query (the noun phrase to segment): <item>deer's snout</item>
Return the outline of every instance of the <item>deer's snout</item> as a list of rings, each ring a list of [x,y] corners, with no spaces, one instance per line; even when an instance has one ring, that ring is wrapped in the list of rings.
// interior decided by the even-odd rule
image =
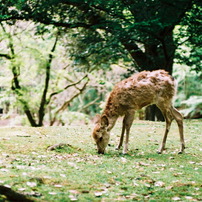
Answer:
[[[98,150],[98,154],[104,154],[104,150]]]

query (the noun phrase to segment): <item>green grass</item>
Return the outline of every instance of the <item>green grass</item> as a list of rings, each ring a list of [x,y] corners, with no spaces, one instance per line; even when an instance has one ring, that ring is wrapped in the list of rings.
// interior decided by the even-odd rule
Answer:
[[[60,202],[77,200],[80,201],[137,201],[201,201],[202,199],[202,134],[202,120],[193,120],[191,121],[185,120],[185,138],[187,147],[184,154],[178,155],[177,153],[180,147],[177,125],[173,123],[166,145],[167,149],[164,153],[160,155],[156,153],[158,147],[163,135],[165,123],[140,121],[135,121],[131,130],[130,143],[129,147],[130,151],[127,155],[122,155],[120,151],[116,151],[115,147],[119,140],[121,129],[121,123],[120,120],[112,130],[110,144],[105,155],[98,155],[96,152],[96,147],[91,137],[92,125],[84,126],[86,125],[63,127],[46,127],[40,128],[22,127],[0,128],[0,185],[6,186],[17,192],[29,197],[35,201],[62,201]],[[67,144],[50,151],[47,150],[48,147],[60,143],[65,143]],[[8,201],[3,193],[0,197],[0,201]]]

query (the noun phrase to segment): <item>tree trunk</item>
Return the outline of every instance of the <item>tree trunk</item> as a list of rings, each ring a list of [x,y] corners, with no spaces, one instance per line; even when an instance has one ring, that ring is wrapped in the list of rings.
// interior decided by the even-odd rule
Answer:
[[[53,54],[56,48],[58,40],[58,35],[57,33],[54,44],[49,55],[49,56],[46,66],[46,72],[45,83],[43,93],[41,99],[40,105],[38,113],[38,127],[43,126],[43,122],[45,114],[45,112],[47,105],[47,96],[49,85],[50,79],[51,65],[53,58]]]
[[[145,52],[141,51],[142,50],[137,51],[137,47],[135,44],[133,48],[132,49],[132,45],[125,45],[125,46],[131,54],[132,57],[139,67],[139,69],[153,71],[151,70],[163,69],[172,74],[173,60],[176,47],[175,47],[173,39],[172,27],[168,27],[170,28],[165,28],[170,31],[162,30],[160,31],[158,35],[160,36],[158,41],[156,40],[155,39],[153,43],[149,42],[151,41],[145,42]],[[151,105],[153,106],[148,106],[145,112],[145,116],[146,120],[150,120],[153,121],[157,120],[160,121],[164,121],[164,118],[161,112],[156,105]]]
[[[163,121],[165,120],[163,115],[160,110],[156,105],[153,105],[146,107],[145,112],[145,120],[156,121]]]

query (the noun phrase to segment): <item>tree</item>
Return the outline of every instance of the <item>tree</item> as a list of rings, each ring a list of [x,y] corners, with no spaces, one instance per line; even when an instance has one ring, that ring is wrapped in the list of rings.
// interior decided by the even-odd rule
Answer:
[[[62,1],[58,0],[46,1],[32,1],[32,2],[24,0],[25,1],[10,1],[2,6],[2,11],[1,20],[24,19],[29,19],[46,24],[51,24],[59,27],[70,28],[81,27],[98,33],[98,29],[103,30],[107,33],[105,36],[110,35],[114,38],[113,44],[116,40],[117,45],[127,50],[128,52],[141,69],[146,69],[150,70],[158,68],[163,68],[172,74],[172,67],[175,51],[177,46],[173,38],[173,31],[176,25],[179,25],[183,20],[183,24],[188,24],[184,19],[193,7],[197,7],[200,1],[184,0],[178,0],[174,2],[171,2],[167,0],[159,0],[155,1],[151,0],[144,1],[138,0],[114,1],[90,0],[86,1],[76,0],[70,0]],[[196,12],[195,8],[191,11]]]
[[[201,45],[202,41],[202,34],[201,36],[202,28],[201,24],[202,22],[201,14],[202,10],[202,7],[194,5],[191,11],[186,13],[187,14],[181,23],[181,25],[176,27],[175,32],[175,37],[178,42],[178,48],[176,52],[176,55],[175,62],[181,64],[191,67],[191,70],[196,71],[201,77],[202,75],[202,62],[201,64],[202,58],[202,49]]]
[[[52,113],[50,124],[53,125],[59,112],[63,111],[73,99],[83,92],[89,80],[86,74],[76,81],[72,81],[71,79],[60,76],[61,72],[61,68],[54,67],[53,62],[56,55],[56,49],[59,44],[60,33],[58,29],[51,29],[51,35],[46,29],[46,33],[41,34],[39,38],[36,35],[36,30],[42,28],[30,22],[27,23],[19,22],[14,25],[8,27],[1,22],[1,31],[5,34],[3,36],[5,43],[5,47],[8,46],[8,49],[4,48],[0,54],[0,56],[9,60],[12,77],[11,88],[21,106],[29,121],[31,126],[42,126],[44,123],[44,117],[47,112],[54,104],[53,99],[57,100],[57,96],[63,93],[68,89],[72,87],[75,88],[74,92],[69,95],[68,99],[62,100],[58,106],[54,106],[56,112]],[[59,76],[62,84],[58,85],[57,81]],[[55,73],[54,78],[52,73],[54,69],[59,73]],[[27,42],[21,44],[22,39]],[[35,34],[36,39],[31,38]],[[50,46],[50,50],[46,49]],[[33,68],[35,72],[31,72]]]
[[[92,57],[94,51],[99,55],[103,56],[106,53],[109,57],[110,53],[116,59],[124,58],[131,59],[134,65],[132,69],[141,70],[165,69],[172,75],[172,68],[176,50],[179,44],[179,40],[184,32],[179,32],[178,37],[174,38],[173,31],[177,25],[182,25],[183,28],[191,24],[194,18],[199,19],[199,12],[201,4],[199,0],[178,0],[174,1],[166,0],[148,0],[144,1],[138,0],[112,0],[108,1],[100,0],[88,0],[84,1],[80,0],[56,0],[46,1],[40,0],[38,1],[34,0],[32,1],[22,0],[20,1],[10,1],[3,5],[1,9],[1,15],[0,20],[4,21],[20,19],[28,19],[48,25],[52,25],[66,29],[79,28],[82,35],[84,35],[82,42],[87,45],[82,50],[83,55],[74,58],[80,61],[84,61]],[[196,42],[200,33],[196,22],[196,28],[188,29],[190,34],[186,40],[192,44]],[[95,47],[88,48],[93,42]],[[190,49],[196,47],[189,45]],[[96,45],[102,47],[100,50]],[[196,43],[199,44],[200,40]]]

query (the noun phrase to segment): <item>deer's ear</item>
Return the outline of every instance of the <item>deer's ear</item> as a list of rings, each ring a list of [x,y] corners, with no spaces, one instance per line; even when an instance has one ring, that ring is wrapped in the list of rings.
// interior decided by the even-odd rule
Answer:
[[[109,125],[109,123],[108,119],[106,115],[102,115],[101,118],[101,126],[104,126],[105,127]]]

